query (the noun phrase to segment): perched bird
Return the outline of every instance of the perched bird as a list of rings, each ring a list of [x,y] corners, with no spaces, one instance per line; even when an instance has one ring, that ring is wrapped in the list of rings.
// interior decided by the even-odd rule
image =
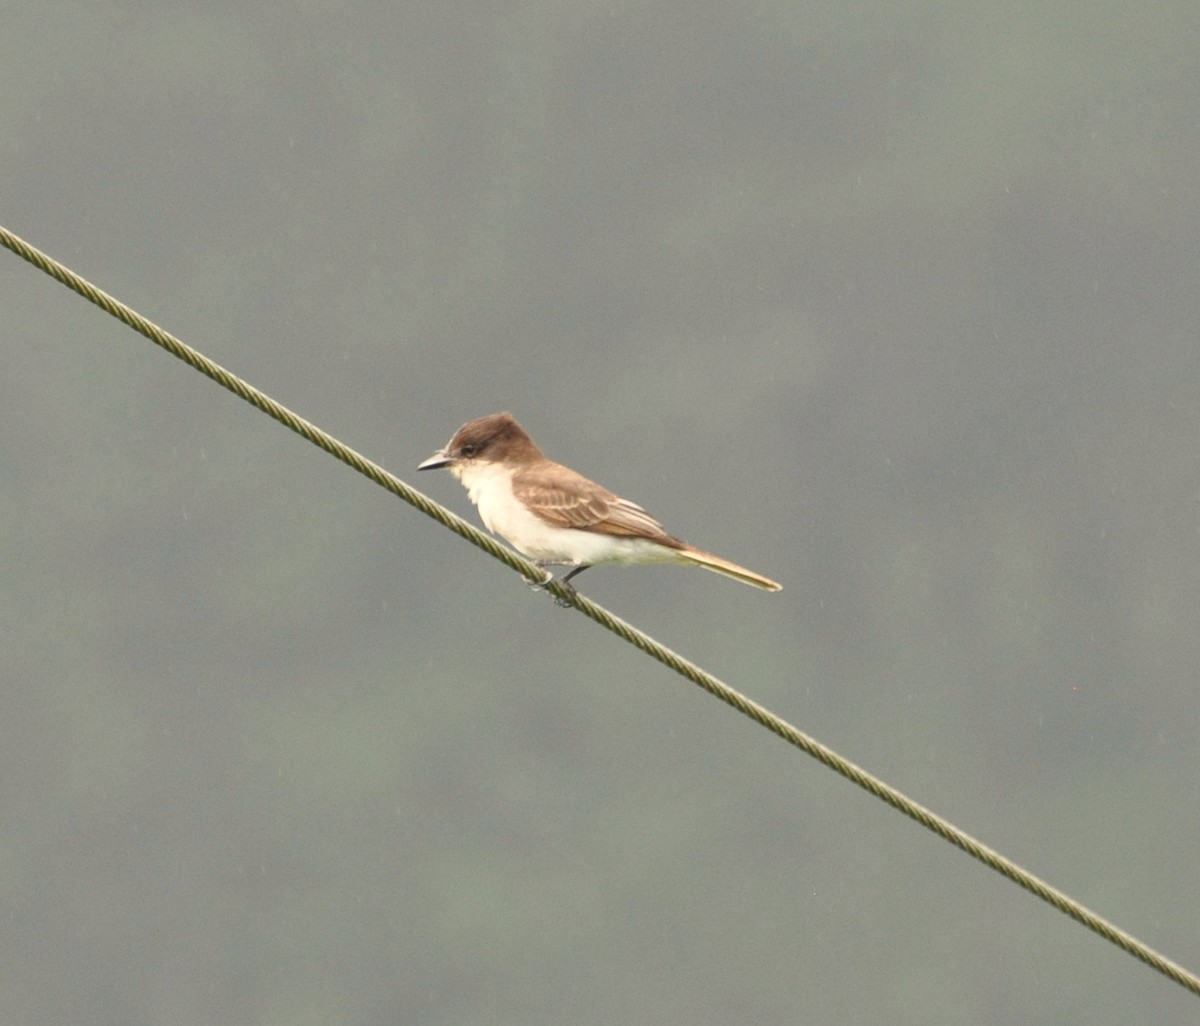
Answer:
[[[696,565],[767,591],[780,591],[780,583],[672,537],[641,506],[620,497],[566,467],[549,460],[509,413],[496,413],[464,423],[445,447],[419,465],[418,470],[445,468],[461,481],[488,529],[500,535],[540,567],[557,566],[574,567],[559,582],[570,588],[569,580],[591,566],[603,563],[667,563]]]

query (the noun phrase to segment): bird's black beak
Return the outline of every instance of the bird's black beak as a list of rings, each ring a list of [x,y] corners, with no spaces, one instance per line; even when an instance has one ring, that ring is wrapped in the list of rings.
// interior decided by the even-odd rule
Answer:
[[[453,459],[447,456],[445,450],[440,450],[417,466],[417,470],[422,470],[435,469],[445,467],[453,463]]]

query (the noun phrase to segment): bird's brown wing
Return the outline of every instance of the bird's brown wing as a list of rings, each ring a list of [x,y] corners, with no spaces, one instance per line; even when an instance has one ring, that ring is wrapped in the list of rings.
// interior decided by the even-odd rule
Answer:
[[[562,466],[545,461],[524,468],[513,477],[513,487],[516,497],[541,519],[556,527],[588,530],[613,536],[651,539],[673,547],[676,540],[667,535],[659,523],[641,507],[610,492],[594,482]]]

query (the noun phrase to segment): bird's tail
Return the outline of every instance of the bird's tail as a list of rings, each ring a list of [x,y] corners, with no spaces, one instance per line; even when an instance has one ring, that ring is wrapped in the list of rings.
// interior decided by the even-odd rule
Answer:
[[[685,546],[679,553],[690,563],[767,591],[776,592],[781,590],[782,585],[775,581],[732,562],[690,546]]]

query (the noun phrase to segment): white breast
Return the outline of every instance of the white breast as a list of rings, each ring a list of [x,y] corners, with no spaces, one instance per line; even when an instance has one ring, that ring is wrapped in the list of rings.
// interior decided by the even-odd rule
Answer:
[[[463,467],[460,477],[487,528],[505,538],[520,551],[534,559],[557,558],[547,551],[547,533],[561,530],[546,524],[533,515],[514,496],[512,486],[513,470],[496,464],[482,463]]]

